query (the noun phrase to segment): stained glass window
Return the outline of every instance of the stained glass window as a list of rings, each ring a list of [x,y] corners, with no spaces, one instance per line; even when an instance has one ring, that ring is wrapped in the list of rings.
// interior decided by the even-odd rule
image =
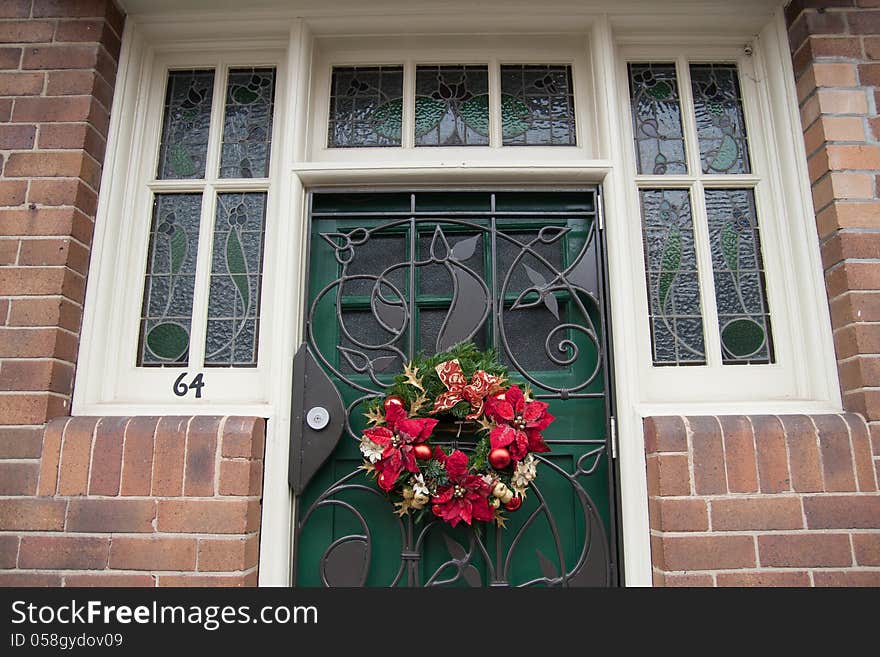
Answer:
[[[773,351],[768,308],[765,291],[764,274],[754,197],[752,189],[712,189],[705,192],[711,246],[716,298],[723,359],[724,364],[745,363],[773,363]]]
[[[403,104],[403,66],[375,66],[371,67],[333,67],[330,102],[328,147],[366,147],[401,146]]]
[[[260,178],[268,176],[273,111],[274,107],[275,70],[271,68],[230,69],[227,87],[220,169],[220,178]]]
[[[645,264],[648,294],[649,315],[652,335],[654,365],[705,365],[705,346],[702,322],[702,313],[690,197],[688,190],[670,189],[645,189],[640,191]]]
[[[575,145],[576,141],[573,88],[571,67],[563,65],[501,65],[501,107],[502,139],[503,145]]]
[[[195,179],[204,177],[209,134],[214,77],[214,70],[169,71],[167,81],[157,179]]]
[[[703,173],[750,173],[750,167],[742,100],[736,66],[732,64],[691,64],[690,72]]]
[[[199,235],[201,194],[162,194],[156,196],[154,202],[141,321],[138,362],[142,366],[183,366],[187,365]]]
[[[266,200],[266,192],[218,194],[214,231],[212,265],[210,285],[205,362],[205,366],[255,366],[257,361],[257,348]]]
[[[629,78],[634,139],[638,173],[658,175],[687,173],[682,119],[675,68],[674,64],[652,63],[634,63],[629,65]]]
[[[489,144],[490,121],[489,116],[488,66],[456,66],[418,66],[416,70],[415,109],[415,145],[420,146],[476,146]]]

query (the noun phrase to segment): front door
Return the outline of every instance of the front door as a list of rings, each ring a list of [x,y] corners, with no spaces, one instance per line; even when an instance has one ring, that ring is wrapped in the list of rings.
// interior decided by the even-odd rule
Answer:
[[[293,581],[302,586],[366,586],[493,585],[609,586],[618,584],[614,476],[610,424],[608,329],[598,188],[573,191],[516,191],[318,192],[311,194],[311,228],[305,340],[295,363],[290,478],[296,497]],[[539,457],[538,476],[519,511],[509,514],[504,529],[490,523],[452,528],[444,522],[401,517],[364,470],[358,444],[364,426],[363,403],[383,390],[416,353],[435,354],[465,340],[496,350],[514,382],[529,385],[557,419],[544,434],[552,451]],[[466,451],[472,445],[465,436],[450,436],[447,444]]]

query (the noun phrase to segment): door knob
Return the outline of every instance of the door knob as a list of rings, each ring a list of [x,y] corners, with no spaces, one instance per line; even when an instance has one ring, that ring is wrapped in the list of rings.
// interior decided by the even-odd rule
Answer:
[[[330,420],[330,415],[327,409],[321,406],[317,406],[310,409],[307,413],[306,420],[309,427],[316,431],[324,429],[328,424]]]

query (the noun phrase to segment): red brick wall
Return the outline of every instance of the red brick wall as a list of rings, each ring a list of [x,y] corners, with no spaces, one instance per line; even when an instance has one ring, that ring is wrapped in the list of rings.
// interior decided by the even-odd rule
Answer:
[[[650,520],[655,586],[880,586],[880,497],[865,420],[854,414],[835,415],[656,417],[645,420]]]
[[[265,421],[259,418],[219,417],[76,417],[51,420],[42,440],[42,461],[35,466],[11,468],[10,477],[0,472],[0,586],[255,586],[257,582],[263,449]]]

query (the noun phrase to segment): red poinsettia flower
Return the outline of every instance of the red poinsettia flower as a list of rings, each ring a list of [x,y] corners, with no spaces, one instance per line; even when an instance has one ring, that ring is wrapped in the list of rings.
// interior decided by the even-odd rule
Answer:
[[[549,452],[550,448],[546,444],[541,433],[555,418],[547,411],[548,403],[539,401],[527,402],[519,386],[512,386],[505,392],[489,397],[486,406],[486,414],[498,424],[490,433],[491,448],[506,447],[509,451],[514,462],[522,460],[529,452]]]
[[[383,448],[382,458],[373,465],[379,474],[378,483],[386,492],[392,490],[397,479],[404,470],[415,473],[419,470],[413,450],[414,445],[424,442],[431,434],[438,421],[434,419],[420,418],[409,418],[402,405],[386,405],[385,426],[366,429],[364,433],[366,438]]]
[[[432,499],[433,513],[455,527],[461,520],[470,525],[472,520],[489,521],[495,516],[488,502],[488,497],[493,487],[480,476],[469,472],[467,468],[468,458],[462,451],[455,450],[449,456],[435,452],[435,456],[444,464],[449,483],[440,488]]]

